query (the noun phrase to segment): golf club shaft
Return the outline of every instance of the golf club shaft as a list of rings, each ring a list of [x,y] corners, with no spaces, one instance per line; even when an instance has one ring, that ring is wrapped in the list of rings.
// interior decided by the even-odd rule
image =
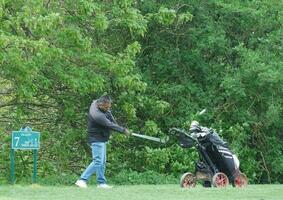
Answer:
[[[150,136],[140,134],[134,133],[132,133],[133,136],[145,139],[158,142],[160,143],[164,143],[164,141],[162,139]]]

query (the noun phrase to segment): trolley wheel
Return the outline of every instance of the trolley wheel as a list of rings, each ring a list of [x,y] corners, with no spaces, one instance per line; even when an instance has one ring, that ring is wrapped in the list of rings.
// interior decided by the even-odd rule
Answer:
[[[220,173],[216,173],[213,177],[212,180],[213,186],[218,187],[225,187],[229,185],[229,180],[227,176],[225,176],[227,175],[221,172],[218,172]]]
[[[234,185],[236,187],[246,187],[248,184],[248,180],[247,176],[243,173],[239,173],[239,175],[235,178],[233,186]]]
[[[188,188],[195,187],[196,185],[196,179],[195,175],[189,172],[184,174],[183,174],[180,180],[180,186],[183,188]]]

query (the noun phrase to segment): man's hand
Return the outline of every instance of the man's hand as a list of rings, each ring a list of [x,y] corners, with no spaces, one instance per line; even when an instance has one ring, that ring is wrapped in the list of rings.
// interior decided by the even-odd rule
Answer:
[[[131,133],[126,127],[125,132],[125,134],[128,136],[132,135],[131,134]]]

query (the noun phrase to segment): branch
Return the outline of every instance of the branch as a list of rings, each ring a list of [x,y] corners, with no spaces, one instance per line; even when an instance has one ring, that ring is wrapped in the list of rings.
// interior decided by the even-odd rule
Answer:
[[[0,108],[7,107],[11,106],[16,105],[14,101],[11,101],[5,104],[0,104]]]
[[[261,155],[264,167],[264,169],[267,173],[267,176],[269,184],[271,183],[271,180],[270,173],[266,164],[266,161],[265,160],[262,152],[260,152],[260,156]]]
[[[30,29],[26,26],[25,27],[25,23],[24,25],[22,22],[21,27],[24,31],[26,36],[34,38],[36,38]]]
[[[48,0],[45,5],[46,9],[49,9],[49,5],[51,0]]]
[[[14,88],[2,88],[4,89],[0,89],[0,95],[5,95],[12,94],[13,91],[14,93]],[[6,84],[8,83],[6,83],[3,81],[4,82],[0,82],[0,85]]]

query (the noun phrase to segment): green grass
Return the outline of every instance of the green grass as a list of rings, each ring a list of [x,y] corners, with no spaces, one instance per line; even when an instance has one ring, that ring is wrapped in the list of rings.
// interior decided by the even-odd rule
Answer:
[[[283,185],[249,185],[248,187],[241,189],[230,187],[224,189],[210,188],[204,188],[201,186],[191,189],[183,189],[176,185],[146,185],[124,186],[117,186],[108,190],[99,189],[92,185],[85,189],[81,189],[74,186],[41,186],[37,185],[23,186],[17,185],[13,186],[3,185],[0,188],[0,200],[29,200],[33,199],[48,200],[69,200],[73,199],[90,200],[92,199],[97,200],[206,200],[273,200],[283,200]]]

